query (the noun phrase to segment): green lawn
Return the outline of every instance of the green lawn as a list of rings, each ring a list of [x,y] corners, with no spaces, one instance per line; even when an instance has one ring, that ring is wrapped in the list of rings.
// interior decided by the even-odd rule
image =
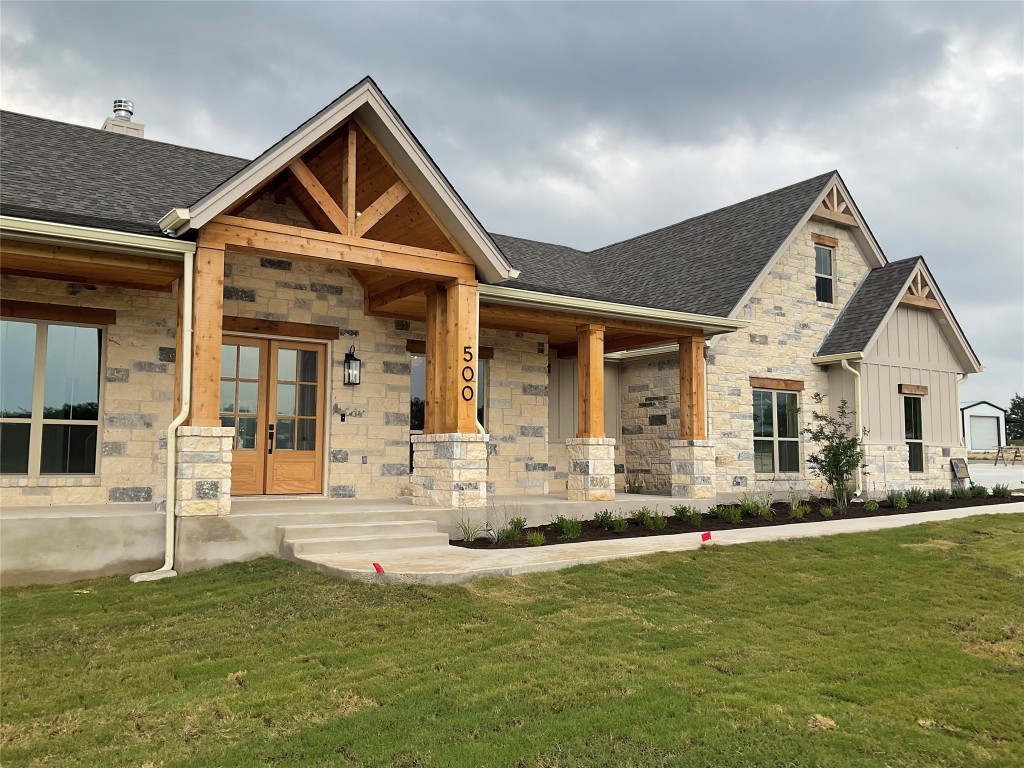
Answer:
[[[6,589],[2,596],[2,765],[115,766],[677,766],[931,766],[1024,765],[1024,515],[996,515],[880,532],[784,543],[715,548],[460,586],[371,586],[339,581],[270,558],[137,586],[120,577],[48,587]],[[835,722],[834,730],[810,727],[818,715]]]

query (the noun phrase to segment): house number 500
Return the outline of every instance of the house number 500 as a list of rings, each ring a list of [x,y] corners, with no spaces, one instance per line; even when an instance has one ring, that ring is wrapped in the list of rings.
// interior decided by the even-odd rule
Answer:
[[[468,402],[474,399],[475,390],[473,384],[475,377],[475,367],[471,365],[465,365],[462,370],[461,375],[464,382],[466,382],[462,389],[461,394],[463,399]],[[475,357],[471,346],[464,346],[464,362],[468,363],[472,363]]]

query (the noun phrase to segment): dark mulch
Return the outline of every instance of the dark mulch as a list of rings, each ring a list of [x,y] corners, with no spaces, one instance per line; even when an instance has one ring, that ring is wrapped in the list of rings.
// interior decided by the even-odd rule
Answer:
[[[550,545],[622,538],[640,537],[759,527],[801,523],[820,522],[829,519],[821,515],[820,508],[832,504],[829,500],[812,499],[806,503],[812,509],[801,521],[789,517],[789,505],[783,501],[772,504],[774,515],[772,519],[756,517],[743,519],[740,523],[733,524],[719,518],[703,514],[699,525],[693,525],[669,515],[666,527],[657,532],[638,524],[633,518],[629,518],[629,527],[622,534],[601,528],[592,520],[583,521],[581,537],[569,541],[560,539],[557,532],[549,525],[527,528],[523,535],[514,543],[495,546],[485,536],[472,541],[450,541],[452,546],[476,549],[495,548],[503,549],[527,547],[526,534],[532,531],[542,531],[546,538],[545,545]],[[894,509],[887,501],[880,501],[880,508],[875,512],[867,512],[862,504],[853,504],[842,518],[847,519],[895,515],[911,513],[1001,504],[1022,500],[1021,495],[1009,498],[990,497],[943,501],[932,501],[911,505],[905,510]]]

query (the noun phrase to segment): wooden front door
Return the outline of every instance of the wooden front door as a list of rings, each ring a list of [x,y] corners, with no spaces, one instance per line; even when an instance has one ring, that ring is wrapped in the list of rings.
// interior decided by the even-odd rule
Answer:
[[[232,460],[232,495],[321,493],[324,449],[323,425],[326,347],[320,344],[225,336],[222,349],[220,404],[221,425],[237,428]]]

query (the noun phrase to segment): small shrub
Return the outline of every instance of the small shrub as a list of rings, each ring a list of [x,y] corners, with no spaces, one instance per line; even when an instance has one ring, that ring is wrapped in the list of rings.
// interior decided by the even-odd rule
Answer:
[[[634,520],[640,525],[646,527],[650,527],[650,520],[653,513],[651,509],[645,505],[640,508],[633,511],[632,515]]]
[[[773,511],[771,507],[772,499],[772,494],[768,492],[758,494],[745,494],[740,498],[739,507],[742,514],[747,517],[759,517],[767,519],[771,519],[773,515]]]
[[[487,523],[484,532],[486,537],[492,546],[498,546],[511,543],[514,539],[511,531],[508,527],[496,528]]]
[[[907,496],[903,491],[893,490],[888,492],[886,497],[892,508],[902,510],[907,509],[909,504]]]
[[[582,524],[579,518],[560,515],[552,522],[552,526],[558,533],[560,538],[567,540],[573,540],[579,538],[582,532]]]
[[[612,528],[613,521],[615,518],[615,514],[608,509],[604,509],[595,514],[593,520],[598,525],[603,529],[608,530]]]
[[[830,519],[834,516],[835,512],[834,508],[830,505],[825,505],[819,508],[819,512],[822,517],[826,519]]]
[[[976,498],[986,498],[988,495],[988,491],[987,487],[979,484],[975,484],[970,489],[971,493],[971,497]]]
[[[616,515],[611,524],[611,530],[615,533],[620,534],[625,533],[628,528],[628,522],[627,518],[621,515]]]
[[[788,500],[788,504],[792,517],[792,513],[797,507],[804,506],[804,500],[801,494],[796,491],[790,491]]]
[[[513,541],[519,538],[522,534],[527,526],[527,518],[521,517],[514,517],[509,520],[507,527],[511,535]]]
[[[951,494],[949,490],[945,488],[936,488],[930,490],[928,494],[928,501],[938,501],[940,502],[950,500]]]
[[[667,516],[658,512],[653,512],[648,519],[647,523],[647,527],[653,531],[661,531],[666,527],[668,520]]]
[[[971,489],[961,485],[958,485],[952,489],[951,496],[953,499],[962,500],[971,499]]]
[[[864,510],[868,512],[873,513],[878,511],[880,506],[877,500],[870,499],[865,502]]]
[[[1004,484],[998,484],[992,487],[992,496],[999,498],[1007,498],[1011,497],[1012,493],[1008,485]]]
[[[626,473],[625,475],[624,482],[625,492],[629,494],[639,494],[643,492],[645,485],[643,478],[637,474],[631,473]]]
[[[790,507],[790,516],[792,519],[801,520],[810,512],[810,506],[803,504],[797,504]]]
[[[709,514],[732,524],[738,524],[742,519],[742,513],[740,507],[729,505],[719,505],[713,507],[709,510]]]
[[[745,517],[756,517],[759,513],[759,502],[752,496],[745,494],[739,499],[738,507],[741,515]]]
[[[673,512],[678,519],[693,525],[699,526],[702,517],[700,511],[695,508],[685,505],[678,505],[673,507]]]
[[[537,530],[538,531],[532,531],[526,535],[526,542],[532,547],[543,546],[546,542],[545,534],[541,531]]]
[[[464,518],[458,522],[457,526],[463,541],[471,542],[476,540],[480,536],[481,530],[478,525],[474,523],[468,518]]]
[[[928,499],[928,493],[923,489],[919,487],[913,487],[907,491],[905,495],[909,504],[920,504],[926,502]]]

